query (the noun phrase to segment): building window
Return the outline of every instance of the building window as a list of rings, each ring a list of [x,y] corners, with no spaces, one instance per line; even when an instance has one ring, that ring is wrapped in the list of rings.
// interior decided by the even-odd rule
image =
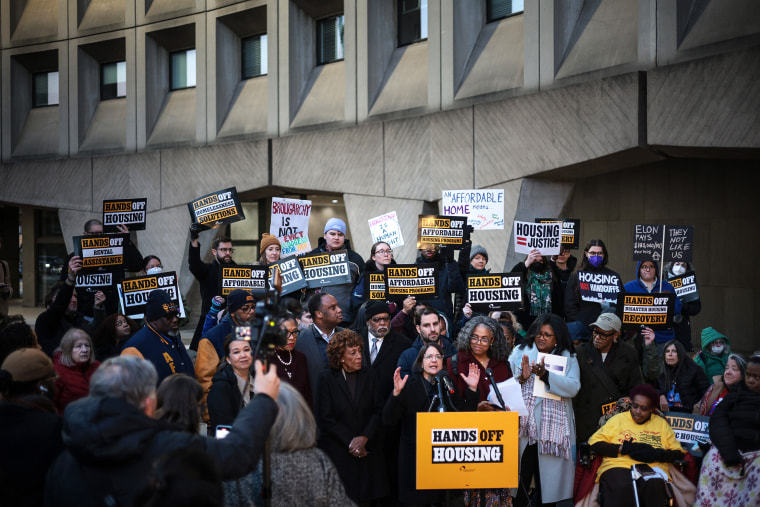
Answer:
[[[267,61],[267,35],[263,34],[242,39],[241,43],[242,53],[242,79],[247,79],[259,76],[266,75],[268,70]]]
[[[524,11],[524,0],[486,0],[487,22],[493,22],[520,13]]]
[[[340,15],[327,18],[317,21],[317,64],[320,65],[344,59],[344,15]]]
[[[196,49],[190,49],[171,53],[170,56],[170,91],[196,87]]]
[[[399,47],[411,44],[428,38],[428,11],[427,0],[398,0],[398,43]]]
[[[126,97],[126,61],[114,62],[101,65],[101,100],[109,100],[119,98]]]
[[[33,75],[33,107],[39,107],[59,105],[59,71],[34,73]]]

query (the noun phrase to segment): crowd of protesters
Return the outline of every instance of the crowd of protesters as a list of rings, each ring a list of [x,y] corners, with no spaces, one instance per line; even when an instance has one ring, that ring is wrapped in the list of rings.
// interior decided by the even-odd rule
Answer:
[[[350,282],[288,294],[274,311],[272,323],[279,337],[268,350],[256,350],[235,328],[255,322],[259,297],[239,288],[223,297],[217,291],[220,266],[235,266],[233,241],[220,235],[211,243],[212,262],[201,260],[198,227],[190,227],[189,268],[201,286],[202,308],[188,352],[179,335],[179,306],[160,288],[149,294],[141,323],[116,310],[115,291],[84,292],[75,287],[83,259],[71,254],[61,281],[53,287],[33,329],[20,318],[3,314],[0,340],[0,504],[5,505],[419,505],[650,505],[668,496],[685,505],[719,505],[728,493],[740,505],[752,503],[760,483],[760,357],[733,353],[729,337],[710,326],[700,332],[701,349],[693,352],[690,317],[702,310],[700,301],[677,302],[671,329],[624,328],[612,305],[583,298],[578,272],[609,275],[618,281],[617,290],[638,293],[675,292],[652,259],[639,262],[629,283],[607,267],[610,255],[602,239],[591,239],[584,247],[580,261],[565,247],[554,257],[533,250],[511,270],[520,276],[523,298],[519,310],[478,313],[466,299],[467,276],[489,274],[487,249],[466,241],[457,260],[451,247],[422,243],[416,263],[438,265],[437,299],[406,298],[402,301],[364,300],[365,272],[376,273],[395,263],[389,243],[375,242],[366,261],[349,244],[345,222],[331,217],[313,253],[347,250]],[[468,411],[511,410],[489,394],[505,381],[518,384],[527,412],[519,418],[517,487],[450,491],[416,488],[416,414],[441,408]],[[664,415],[680,411],[710,418],[709,440],[698,450],[682,447]],[[276,236],[262,235],[258,265],[268,266],[280,260],[281,248]],[[155,275],[164,269],[158,256],[148,255],[139,267],[141,275]],[[453,383],[450,400],[440,399],[437,384],[446,373]],[[692,267],[678,262],[665,265],[664,276],[671,280]],[[85,234],[102,234],[102,224],[93,219],[85,224]],[[130,269],[137,269],[137,248],[130,242]],[[562,374],[548,366],[562,360]],[[659,480],[635,480],[653,474]]]

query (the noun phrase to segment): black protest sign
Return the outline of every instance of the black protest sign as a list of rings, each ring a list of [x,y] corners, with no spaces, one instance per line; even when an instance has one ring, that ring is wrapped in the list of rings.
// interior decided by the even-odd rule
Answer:
[[[286,295],[301,289],[307,287],[307,282],[298,259],[294,257],[291,257],[286,259],[282,259],[268,266],[268,278],[269,288],[274,290],[274,282],[273,278],[276,271],[279,271],[282,285],[281,295]]]
[[[683,302],[688,302],[695,301],[700,299],[697,286],[695,275],[696,274],[692,271],[684,273],[683,275],[668,280],[673,287],[679,299]]]
[[[120,300],[125,315],[135,318],[142,318],[149,295],[153,290],[160,289],[168,293],[172,302],[179,310],[179,316],[184,318],[185,314],[184,309],[181,299],[176,272],[165,272],[154,275],[147,275],[124,279],[118,286]]]
[[[75,255],[82,257],[82,269],[83,273],[91,272],[103,269],[112,270],[123,268],[124,260],[124,245],[126,241],[127,235],[121,234],[116,234],[112,235],[86,236],[77,236],[73,237],[74,250]]]
[[[709,441],[709,416],[677,412],[666,412],[665,416],[674,432],[677,439],[684,449],[698,456],[702,454],[700,449],[692,450],[695,444],[698,440],[705,441]]]
[[[97,272],[84,273],[80,270],[77,274],[75,282],[76,288],[89,292],[93,292],[102,291],[108,296],[115,293],[116,286],[115,284],[120,282],[123,278],[124,273],[123,270],[117,270],[114,272],[105,270]]]
[[[561,247],[568,249],[578,249],[580,240],[580,219],[539,218],[535,218],[536,223],[561,223]]]
[[[465,240],[469,238],[466,233],[467,227],[467,218],[454,216],[423,215],[419,215],[418,220],[418,235],[417,248],[421,249],[423,244],[444,245],[450,246],[454,249],[462,249]]]
[[[577,271],[580,294],[583,301],[601,303],[616,304],[622,285],[618,276],[612,273],[599,273],[584,271]]]
[[[351,273],[348,262],[347,250],[340,250],[338,251],[312,254],[303,256],[298,258],[300,264],[305,278],[307,282],[307,287],[311,289],[334,285],[347,284],[352,283]]]
[[[485,313],[492,311],[519,310],[522,305],[521,273],[490,273],[485,275],[467,275],[467,300],[473,311]]]
[[[624,328],[632,329],[644,326],[654,329],[667,329],[672,327],[672,323],[676,296],[674,293],[631,293],[621,292],[618,296],[617,313],[620,318]]]
[[[220,266],[218,292],[222,296],[228,296],[233,290],[240,289],[246,290],[255,296],[265,296],[267,288],[266,282],[267,276],[267,268],[263,266],[249,266],[240,265],[236,266]]]
[[[386,293],[384,273],[375,273],[365,272],[364,277],[364,300],[375,300],[386,301]]]
[[[438,264],[397,264],[385,266],[384,274],[387,300],[399,302],[409,296],[414,296],[420,299],[436,299],[440,298],[438,285],[439,273]]]
[[[634,227],[633,260],[639,261],[652,260],[658,262],[669,262],[674,261],[691,262],[693,253],[694,231],[693,226],[672,225],[636,224]]]
[[[147,198],[137,198],[133,199],[103,200],[103,232],[110,233],[118,232],[117,225],[123,224],[131,231],[146,229],[147,202]]]
[[[211,228],[226,223],[231,223],[246,219],[235,186],[209,194],[194,200],[187,204],[189,210],[194,223],[198,223],[206,228]]]

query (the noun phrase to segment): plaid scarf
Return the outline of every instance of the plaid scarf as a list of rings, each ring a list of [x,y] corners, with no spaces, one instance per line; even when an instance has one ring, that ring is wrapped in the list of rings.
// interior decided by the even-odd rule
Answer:
[[[527,290],[529,298],[530,310],[530,315],[537,316],[546,313],[551,313],[552,309],[551,295],[552,283],[552,276],[551,269],[547,268],[544,273],[538,273],[532,270],[528,270],[527,275]]]
[[[562,458],[567,460],[571,460],[571,450],[570,427],[567,411],[563,401],[544,398],[542,403],[541,427],[539,436],[537,430],[537,425],[534,415],[536,400],[533,392],[535,375],[531,376],[522,386],[522,395],[528,411],[528,416],[520,416],[520,437],[527,437],[529,446],[538,442],[538,452]]]

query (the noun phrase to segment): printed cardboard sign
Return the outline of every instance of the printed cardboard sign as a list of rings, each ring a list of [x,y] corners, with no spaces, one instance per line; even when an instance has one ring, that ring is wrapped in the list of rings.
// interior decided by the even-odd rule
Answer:
[[[688,302],[695,301],[700,299],[697,286],[695,275],[694,271],[689,271],[678,277],[668,280],[674,288],[679,299],[683,302]]]
[[[375,273],[365,272],[364,275],[365,279],[364,290],[364,300],[375,300],[386,301],[386,295],[385,278],[384,273]]]
[[[143,317],[146,305],[149,295],[153,290],[162,289],[168,293],[172,301],[179,310],[179,317],[185,318],[185,312],[179,290],[177,276],[175,272],[165,272],[159,274],[134,277],[125,279],[117,286],[120,300],[125,315],[130,317],[139,319]]]
[[[312,254],[303,256],[298,258],[309,289],[334,285],[347,284],[352,283],[350,268],[348,262],[347,250],[340,250],[338,251]]]
[[[634,227],[633,260],[638,261],[651,260],[665,263],[674,261],[685,262],[691,262],[693,253],[694,233],[694,226],[637,224]]]
[[[421,490],[430,489],[512,488],[518,486],[518,445],[519,417],[517,412],[422,412],[417,414],[416,488]]]
[[[581,300],[589,302],[617,304],[618,294],[621,290],[622,285],[618,276],[613,274],[578,271],[578,278]]]
[[[116,270],[115,272],[107,271],[103,271],[87,273],[78,272],[76,277],[75,286],[78,289],[84,290],[88,292],[95,292],[100,291],[104,292],[107,296],[111,293],[115,293],[116,283],[120,282],[123,278],[124,274],[123,270]]]
[[[562,236],[562,224],[557,222],[543,223],[538,223],[514,221],[515,252],[528,254],[534,249],[538,249],[542,255],[558,255],[560,252],[560,248]]]
[[[676,296],[674,293],[631,293],[621,292],[618,296],[617,313],[621,320],[623,327],[629,329],[644,326],[654,329],[666,329],[672,327],[672,323]]]
[[[566,219],[538,218],[534,221],[538,223],[558,223],[562,225],[561,236],[561,246],[568,249],[578,249],[580,240],[580,219]]]
[[[467,275],[467,300],[475,312],[487,313],[491,311],[512,310],[519,310],[522,305],[522,296],[521,275],[517,273],[491,273],[484,275]]]
[[[281,295],[286,295],[307,287],[307,282],[297,258],[291,257],[292,258],[282,259],[268,266],[268,281],[270,289],[274,291],[273,280],[274,272],[279,270],[282,282],[282,288]]]
[[[442,190],[442,196],[441,207],[443,215],[460,216],[466,216],[468,224],[472,226],[475,230],[504,229],[504,189],[473,189],[469,190]]]
[[[239,265],[237,266],[221,266],[219,282],[219,294],[226,297],[234,290],[239,289],[248,290],[255,296],[261,297],[266,295],[267,285],[266,281],[268,272],[267,268],[263,266],[249,266]]]
[[[670,424],[675,434],[676,438],[681,444],[683,448],[697,455],[702,454],[698,447],[696,450],[691,450],[698,440],[709,440],[709,416],[705,416],[694,414],[675,412],[666,412],[665,416]]]
[[[312,250],[308,235],[310,215],[313,203],[309,200],[301,200],[272,197],[270,233],[279,239],[281,247],[281,257],[288,257],[294,255],[302,255]]]
[[[137,198],[133,199],[103,200],[103,230],[107,233],[113,233],[118,232],[117,225],[122,224],[126,226],[131,231],[146,229],[147,202],[147,198]]]
[[[84,236],[77,236],[73,237],[74,250],[75,255],[82,257],[82,269],[84,273],[96,271],[102,268],[110,270],[115,270],[123,267],[124,261],[124,244],[128,235],[122,234],[112,234],[114,235]]]
[[[246,219],[235,186],[203,196],[187,204],[193,222],[201,225],[207,228],[212,228],[225,223],[232,223]]]
[[[423,244],[446,245],[450,246],[454,249],[462,249],[464,241],[468,238],[469,234],[465,234],[467,223],[467,217],[449,216],[425,215],[419,215],[418,220],[418,237],[417,248],[420,249]]]
[[[439,275],[438,264],[404,264],[386,265],[384,273],[386,292],[386,298],[391,301],[401,302],[408,296],[414,296],[418,299],[436,299],[440,298],[438,285]]]
[[[370,229],[373,239],[373,243],[382,241],[388,244],[391,248],[395,248],[404,245],[403,238],[399,221],[395,211],[390,212],[368,220]]]

